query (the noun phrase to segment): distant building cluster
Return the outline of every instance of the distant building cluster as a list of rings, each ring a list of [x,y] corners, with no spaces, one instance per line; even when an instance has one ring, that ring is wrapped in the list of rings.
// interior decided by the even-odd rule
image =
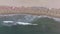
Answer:
[[[51,8],[51,9],[44,7],[22,7],[24,6],[20,7],[14,7],[4,6],[0,6],[0,14],[26,14],[39,15],[45,15],[57,17],[60,17],[60,9]]]

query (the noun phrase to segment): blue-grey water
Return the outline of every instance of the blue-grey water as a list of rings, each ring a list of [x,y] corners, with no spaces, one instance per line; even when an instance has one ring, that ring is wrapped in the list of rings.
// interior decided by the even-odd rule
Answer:
[[[32,25],[21,25],[19,24],[18,26],[17,22],[30,23],[34,20],[37,19],[39,19],[41,17],[45,17],[52,18],[56,21],[59,21],[60,23],[60,18],[51,17],[43,15],[43,16],[30,15],[24,14],[11,14],[7,15],[0,15],[0,34],[46,34],[44,33],[49,34],[45,32],[43,33],[40,31],[39,31],[38,27],[40,26]],[[5,23],[2,21],[13,21],[13,23]],[[35,24],[35,23],[34,22],[34,24]],[[15,25],[14,26],[14,24],[15,24]]]

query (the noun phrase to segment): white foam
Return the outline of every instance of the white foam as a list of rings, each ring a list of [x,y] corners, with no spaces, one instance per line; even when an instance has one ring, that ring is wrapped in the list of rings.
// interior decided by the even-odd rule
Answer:
[[[13,21],[3,21],[3,23],[13,23]]]
[[[22,25],[39,25],[37,24],[27,23],[21,22],[17,22],[17,24]]]

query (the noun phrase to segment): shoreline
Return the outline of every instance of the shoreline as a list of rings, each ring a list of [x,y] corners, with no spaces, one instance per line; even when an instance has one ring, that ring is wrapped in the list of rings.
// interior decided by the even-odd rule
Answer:
[[[11,16],[20,15],[25,16],[23,15],[28,16],[34,16],[38,18],[42,17],[46,17],[51,18],[57,21],[60,21],[60,18],[48,16],[46,15],[41,15],[37,16],[39,15],[35,15],[25,14],[6,14],[2,15],[1,13],[0,17],[6,17],[10,16],[11,18]]]
[[[19,14],[15,13],[17,14],[0,14],[0,16],[9,16],[20,15],[27,15],[38,16],[47,16],[56,18],[60,18],[60,17],[51,15],[47,15],[39,14],[41,15],[35,14],[24,14],[26,13],[22,14],[24,13]]]

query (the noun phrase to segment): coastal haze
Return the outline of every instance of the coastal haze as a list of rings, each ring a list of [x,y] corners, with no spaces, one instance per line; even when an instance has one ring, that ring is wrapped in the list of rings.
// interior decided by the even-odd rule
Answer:
[[[48,0],[0,0],[1,5],[0,3],[0,5],[11,6],[19,6],[17,7],[24,6],[30,6],[28,7],[35,6],[46,6],[48,4]]]
[[[18,7],[23,6],[27,7],[36,6],[41,7],[54,8],[60,8],[60,4],[59,6],[60,2],[59,3],[60,0],[0,0],[0,5],[3,6],[17,6]]]

